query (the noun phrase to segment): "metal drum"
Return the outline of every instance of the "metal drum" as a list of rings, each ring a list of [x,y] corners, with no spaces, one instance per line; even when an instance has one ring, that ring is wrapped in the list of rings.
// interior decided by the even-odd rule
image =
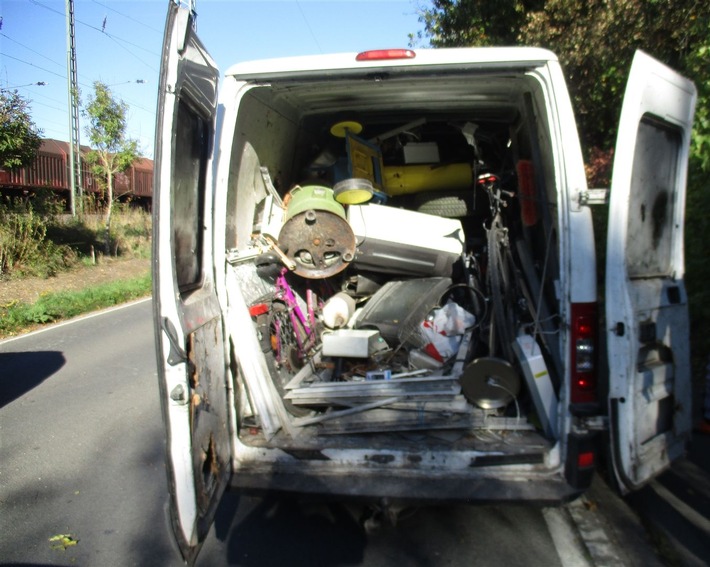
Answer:
[[[290,192],[284,224],[279,234],[278,243],[281,249],[296,265],[294,272],[300,276],[313,279],[329,277],[345,269],[354,258],[356,246],[355,235],[346,219],[344,207],[335,200],[333,190],[324,186],[312,185],[295,188]]]

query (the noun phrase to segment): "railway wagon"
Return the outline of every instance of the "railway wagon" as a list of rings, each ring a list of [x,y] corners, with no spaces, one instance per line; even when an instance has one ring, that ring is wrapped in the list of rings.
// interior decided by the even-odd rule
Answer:
[[[12,170],[0,169],[0,194],[9,197],[19,197],[30,196],[40,189],[50,189],[65,201],[68,209],[70,184],[69,161],[70,150],[68,142],[51,139],[43,139],[35,161],[29,166]],[[152,192],[153,160],[140,157],[128,170],[115,176],[114,196],[122,201],[129,200],[147,208],[151,205]],[[100,186],[87,163],[82,158],[81,167],[81,186],[84,194],[99,194]],[[84,157],[91,149],[87,146],[81,146],[81,153]]]

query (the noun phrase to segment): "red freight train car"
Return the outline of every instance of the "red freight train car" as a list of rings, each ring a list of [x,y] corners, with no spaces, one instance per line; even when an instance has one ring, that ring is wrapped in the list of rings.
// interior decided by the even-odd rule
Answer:
[[[32,194],[39,189],[45,188],[55,191],[68,202],[70,182],[69,175],[69,143],[51,139],[44,139],[33,164],[29,166],[13,170],[0,170],[0,193],[4,196],[16,197]],[[115,197],[124,200],[130,199],[150,208],[152,194],[153,170],[153,161],[141,157],[125,172],[115,176]],[[82,188],[84,193],[97,193],[99,189],[97,182],[84,161],[82,159]],[[84,156],[91,148],[82,145],[81,152]]]

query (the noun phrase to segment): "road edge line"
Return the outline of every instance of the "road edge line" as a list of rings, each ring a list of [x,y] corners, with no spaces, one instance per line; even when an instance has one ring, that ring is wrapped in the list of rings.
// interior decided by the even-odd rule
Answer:
[[[21,339],[33,336],[51,330],[108,313],[124,308],[132,306],[143,302],[152,300],[151,296],[146,297],[88,313],[55,323],[48,324],[38,329],[12,337],[8,337],[0,340],[0,345],[2,345]]]

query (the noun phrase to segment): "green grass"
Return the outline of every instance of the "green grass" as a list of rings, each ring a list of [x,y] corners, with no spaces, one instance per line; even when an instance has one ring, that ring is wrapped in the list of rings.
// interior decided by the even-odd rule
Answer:
[[[75,292],[63,292],[51,293],[41,297],[38,301],[32,304],[19,303],[0,308],[0,336],[12,336],[33,328],[39,325],[51,323],[72,318],[82,314],[117,305],[149,295],[151,290],[151,276],[149,274],[135,279],[113,282]]]

